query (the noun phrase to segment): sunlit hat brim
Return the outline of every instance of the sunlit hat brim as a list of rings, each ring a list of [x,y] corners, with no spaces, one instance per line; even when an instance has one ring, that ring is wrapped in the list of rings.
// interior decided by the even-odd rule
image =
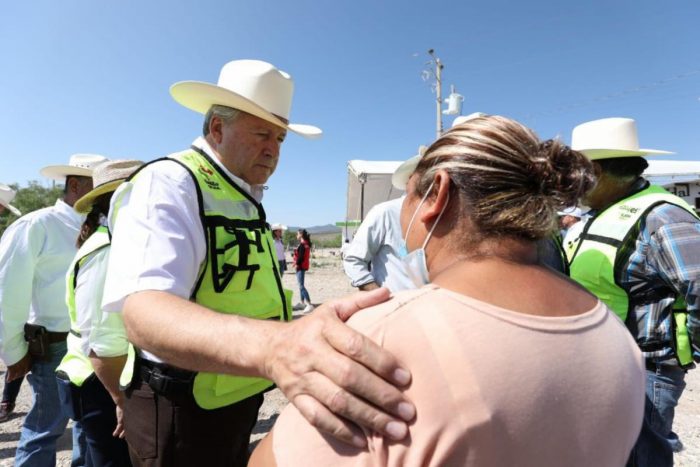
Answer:
[[[316,126],[303,124],[287,123],[244,96],[219,86],[210,83],[197,81],[182,81],[171,85],[170,92],[174,100],[185,107],[202,114],[206,114],[212,105],[222,105],[240,110],[279,126],[287,129],[304,137],[312,139],[321,138],[322,130]]]

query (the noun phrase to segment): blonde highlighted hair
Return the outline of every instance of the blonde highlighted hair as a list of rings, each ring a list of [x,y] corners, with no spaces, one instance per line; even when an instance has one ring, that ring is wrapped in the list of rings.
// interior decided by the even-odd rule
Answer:
[[[595,180],[591,163],[586,157],[557,140],[540,141],[535,133],[516,121],[500,116],[486,116],[473,119],[452,128],[435,141],[426,151],[415,172],[419,177],[415,186],[416,192],[422,196],[428,188],[438,170],[445,170],[449,175],[453,186],[451,196],[457,195],[465,202],[459,204],[468,208],[467,214],[483,238],[504,235],[534,240],[547,236],[557,228],[557,209],[575,204],[582,195],[593,187]]]

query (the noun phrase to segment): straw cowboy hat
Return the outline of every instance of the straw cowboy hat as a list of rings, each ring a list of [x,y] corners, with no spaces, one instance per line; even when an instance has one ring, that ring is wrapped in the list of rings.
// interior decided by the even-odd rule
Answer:
[[[409,179],[415,170],[427,148],[426,146],[419,146],[419,154],[412,157],[401,164],[396,170],[392,176],[392,183],[394,187],[401,190],[405,190]],[[466,116],[460,116],[456,117],[452,124],[452,128],[475,118],[488,116],[487,114],[480,112],[475,112]]]
[[[68,165],[60,165],[48,166],[41,169],[40,174],[47,178],[62,181],[68,176],[83,176],[90,177],[95,166],[107,160],[105,156],[90,154],[75,154],[70,157]]]
[[[142,161],[134,160],[110,160],[98,165],[94,170],[93,175],[93,189],[75,202],[73,207],[76,212],[83,214],[90,212],[95,201],[98,197],[106,193],[112,192],[140,167],[144,164]]]
[[[311,125],[288,123],[289,119],[294,85],[291,76],[268,63],[257,60],[236,60],[225,64],[221,70],[217,84],[195,81],[182,81],[171,85],[170,92],[175,101],[192,110],[204,114],[214,105],[222,105],[243,111],[308,138],[319,138],[323,130]]]
[[[288,230],[287,226],[284,225],[279,223],[274,223],[271,225],[271,229],[272,231],[279,230],[285,231]]]
[[[662,155],[673,154],[672,152],[650,149],[643,149],[639,147],[637,129],[635,120],[628,118],[606,118],[583,123],[573,128],[571,148],[587,156],[591,160],[628,157],[636,157],[650,155]]]
[[[13,189],[8,186],[4,184],[0,184],[0,204],[6,208],[16,216],[22,216],[21,212],[15,207],[10,204],[15,197],[16,193]]]

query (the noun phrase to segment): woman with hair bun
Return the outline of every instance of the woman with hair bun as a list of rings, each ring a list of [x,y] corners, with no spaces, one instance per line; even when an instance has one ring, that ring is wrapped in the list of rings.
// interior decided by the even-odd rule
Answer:
[[[316,431],[292,405],[282,412],[274,429],[254,454],[251,465],[287,465],[502,466],[624,466],[641,427],[644,403],[644,371],[640,352],[622,323],[595,297],[569,279],[539,264],[536,243],[556,230],[558,208],[573,205],[594,183],[591,165],[583,155],[552,139],[541,143],[532,131],[512,120],[499,116],[479,117],[450,129],[429,147],[409,180],[400,218],[407,255],[402,259],[418,289],[398,293],[391,301],[357,313],[349,322],[396,355],[413,376],[405,395],[416,405],[416,415],[405,442],[396,443],[376,433],[356,431],[355,446],[344,445]],[[339,394],[339,404],[348,395]]]

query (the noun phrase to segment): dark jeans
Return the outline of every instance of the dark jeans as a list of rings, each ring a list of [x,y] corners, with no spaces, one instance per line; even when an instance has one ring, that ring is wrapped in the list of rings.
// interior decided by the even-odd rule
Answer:
[[[672,429],[675,409],[685,387],[685,371],[674,365],[663,365],[657,364],[654,370],[648,367],[647,372],[647,378],[644,419],[641,433],[632,451],[628,466],[639,467],[664,467],[673,465],[673,446],[680,442]]]
[[[306,301],[309,303],[311,303],[310,297],[308,292],[304,285],[305,273],[307,271],[301,270],[297,270],[296,275],[300,290],[300,296],[302,301]]]
[[[5,376],[5,382],[2,395],[1,403],[8,403],[15,404],[18,395],[24,378],[19,378],[14,380],[10,382],[7,381],[7,373]]]
[[[198,466],[217,467],[246,466],[248,459],[248,447],[251,433],[256,423],[259,408],[263,401],[263,395],[259,394],[232,405],[212,410],[201,409],[195,402],[191,391],[185,394],[164,396],[156,393],[145,383],[136,378],[126,393],[124,416],[126,435],[133,466],[152,466],[183,467]]]
[[[116,413],[116,406],[107,390],[94,373],[79,387],[63,381],[59,377],[59,390],[66,415],[81,423],[86,440],[89,455],[92,465],[103,467],[131,467],[126,440],[111,436],[117,424]]]

